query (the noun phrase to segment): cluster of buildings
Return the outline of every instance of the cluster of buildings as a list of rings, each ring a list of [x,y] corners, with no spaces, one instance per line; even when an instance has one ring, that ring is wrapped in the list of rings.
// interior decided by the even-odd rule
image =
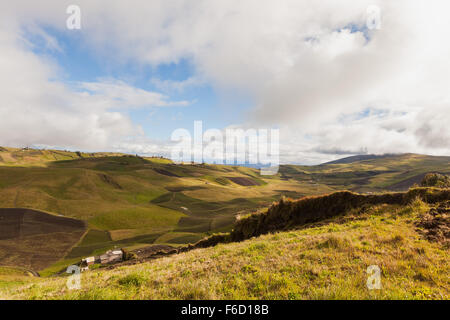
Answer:
[[[120,249],[113,249],[115,250],[110,250],[105,253],[105,254],[98,256],[93,256],[82,259],[81,264],[81,271],[85,271],[89,270],[89,266],[96,264],[110,264],[120,262],[124,260],[124,252]]]

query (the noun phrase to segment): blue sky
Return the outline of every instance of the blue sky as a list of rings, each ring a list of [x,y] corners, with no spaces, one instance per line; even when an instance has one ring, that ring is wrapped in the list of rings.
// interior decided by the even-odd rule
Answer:
[[[173,101],[189,101],[188,106],[173,106],[166,108],[148,106],[140,109],[127,111],[128,115],[135,125],[141,126],[148,137],[152,139],[163,140],[169,140],[172,132],[178,128],[185,128],[192,131],[195,120],[203,120],[204,131],[210,128],[222,128],[241,122],[246,110],[252,106],[251,100],[240,95],[232,96],[219,93],[210,85],[206,82],[195,84],[181,90],[166,88],[161,88],[154,82],[182,82],[196,76],[195,66],[187,59],[181,59],[177,62],[152,66],[130,61],[122,61],[118,63],[113,54],[109,57],[96,51],[89,47],[84,39],[82,30],[69,30],[59,31],[53,28],[41,26],[45,33],[57,40],[60,50],[49,48],[41,36],[25,32],[25,36],[32,44],[34,53],[44,58],[49,59],[56,63],[59,68],[59,81],[71,86],[79,82],[91,82],[106,79],[114,79],[123,81],[133,87],[153,92],[160,92],[169,97]]]

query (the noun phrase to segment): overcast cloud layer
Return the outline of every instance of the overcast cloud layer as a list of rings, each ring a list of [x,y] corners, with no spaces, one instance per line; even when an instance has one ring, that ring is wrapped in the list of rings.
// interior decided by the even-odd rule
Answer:
[[[388,153],[407,152],[450,155],[450,92],[448,88],[450,82],[449,1],[357,1],[305,0],[268,1],[256,0],[152,1],[76,1],[82,10],[82,37],[89,49],[113,63],[137,62],[143,66],[153,66],[188,59],[195,67],[195,76],[182,84],[152,79],[162,87],[172,86],[178,88],[205,82],[224,94],[240,93],[254,101],[254,108],[242,114],[242,127],[280,127],[282,162],[315,163],[357,153]],[[0,145],[17,146],[35,144],[90,150],[114,150],[145,153],[168,148],[163,142],[156,143],[129,119],[125,110],[152,107],[189,106],[189,101],[175,101],[165,94],[141,90],[115,78],[69,85],[58,80],[62,70],[51,60],[32,52],[32,46],[23,35],[24,30],[35,33],[44,40],[49,51],[61,49],[57,41],[39,27],[44,25],[63,30],[66,25],[65,8],[72,2],[60,1],[17,1],[0,5]],[[370,31],[366,26],[368,5],[377,5],[381,10],[381,27]]]

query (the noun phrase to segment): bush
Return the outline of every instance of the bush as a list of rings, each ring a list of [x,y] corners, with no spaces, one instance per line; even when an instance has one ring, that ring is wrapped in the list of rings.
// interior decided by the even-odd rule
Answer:
[[[122,248],[123,256],[123,260],[125,261],[130,260],[137,259],[137,257],[136,253],[128,251],[129,250],[123,249]]]
[[[423,187],[431,187],[446,188],[450,188],[450,178],[449,176],[437,173],[428,173],[423,179],[421,183],[422,188]]]

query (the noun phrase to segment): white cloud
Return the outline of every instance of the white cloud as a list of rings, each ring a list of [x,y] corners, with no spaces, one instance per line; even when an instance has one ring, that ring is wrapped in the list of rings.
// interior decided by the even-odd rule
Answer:
[[[116,80],[80,83],[75,89],[53,79],[58,77],[58,67],[52,61],[34,54],[30,49],[30,44],[21,37],[18,29],[11,29],[7,32],[0,30],[0,145],[11,146],[40,145],[51,145],[69,149],[98,150],[111,149],[114,144],[130,136],[143,136],[143,129],[133,124],[126,114],[117,110],[142,107],[155,107],[177,105],[187,105],[185,101],[173,102],[165,95],[136,88]],[[56,49],[58,44],[53,43]]]
[[[107,107],[123,107],[128,108],[151,107],[183,106],[187,106],[190,102],[186,101],[170,101],[168,97],[160,93],[155,92],[151,92],[128,85],[122,81],[111,79],[107,79],[99,82],[82,82],[78,84],[78,87],[86,92],[90,93],[93,97],[98,99],[100,103],[104,103]]]
[[[37,57],[14,46],[5,46],[4,42],[0,41],[2,50],[0,54],[0,84],[1,88],[0,123],[0,145],[17,146],[40,144],[49,144],[72,148],[83,148],[87,149],[106,148],[110,142],[124,135],[136,134],[140,131],[133,126],[130,120],[121,113],[109,111],[105,108],[99,108],[95,101],[79,93],[72,91],[61,83],[49,81],[52,73]]]
[[[289,161],[309,162],[330,158],[326,151],[366,151],[370,153],[397,152],[418,152],[449,155],[450,94],[447,87],[450,82],[450,44],[447,40],[450,21],[447,16],[450,6],[447,1],[381,1],[286,0],[281,3],[269,0],[185,1],[134,1],[120,2],[79,0],[83,18],[81,35],[89,46],[100,55],[117,63],[138,62],[155,66],[189,59],[197,69],[193,79],[203,79],[219,90],[242,93],[254,99],[255,107],[242,122],[246,125],[261,126],[279,125],[286,149],[284,155]],[[12,79],[27,86],[19,99],[13,99],[10,90],[18,95],[17,86],[6,84],[11,105],[27,97],[21,108],[37,101],[53,101],[42,108],[58,105],[61,95],[43,94],[41,89],[68,90],[49,81],[50,68],[22,49],[14,59],[17,69],[8,64],[9,74],[25,68],[20,64],[34,63],[35,72],[25,72],[25,79]],[[48,0],[37,3],[17,0],[14,5],[1,5],[2,16],[15,17],[3,23],[43,23],[61,29],[65,27],[65,7],[61,2]],[[123,99],[137,106],[152,102],[161,105],[171,105],[167,98],[159,94],[138,92],[119,83],[84,84],[108,101]],[[99,108],[103,113],[89,118],[97,131],[106,132],[102,118],[109,124],[119,121],[123,126],[116,134],[129,134],[131,123],[122,115]],[[382,21],[381,30],[362,30],[366,20],[366,8],[373,3],[381,8]],[[54,108],[63,117],[71,114],[71,104],[87,98],[72,92],[66,109]],[[163,91],[186,88],[190,83],[155,82]],[[366,109],[387,111],[382,117],[374,115],[356,116]],[[26,93],[36,87],[30,83],[46,83],[38,85],[39,99]],[[7,59],[8,49],[1,47],[0,58]],[[350,23],[360,27],[360,31],[346,28]],[[6,78],[0,83],[5,88]]]

